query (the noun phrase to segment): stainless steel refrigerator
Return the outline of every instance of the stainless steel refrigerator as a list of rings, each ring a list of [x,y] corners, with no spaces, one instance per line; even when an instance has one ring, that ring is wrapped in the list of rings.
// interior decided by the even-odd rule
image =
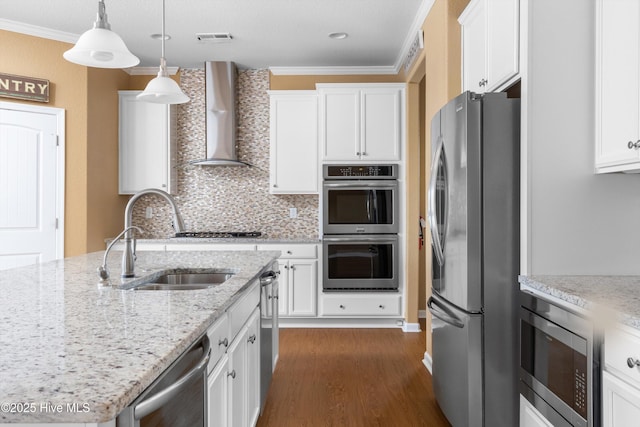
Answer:
[[[465,92],[448,103],[434,116],[431,123],[432,165],[428,194],[428,214],[432,240],[432,295],[427,303],[432,316],[432,364],[434,393],[440,407],[453,427],[513,427],[518,425],[518,346],[518,329],[519,217],[520,159],[519,126],[520,106],[519,99],[510,99],[503,93],[476,94]]]

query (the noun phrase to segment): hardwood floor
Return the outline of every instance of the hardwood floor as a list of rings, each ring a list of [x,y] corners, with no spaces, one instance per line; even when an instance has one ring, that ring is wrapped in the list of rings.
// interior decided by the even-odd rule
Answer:
[[[435,401],[430,375],[422,363],[425,346],[425,333],[404,333],[398,329],[280,329],[280,356],[263,413],[258,422],[257,427],[279,426],[355,426],[407,426],[450,427]]]

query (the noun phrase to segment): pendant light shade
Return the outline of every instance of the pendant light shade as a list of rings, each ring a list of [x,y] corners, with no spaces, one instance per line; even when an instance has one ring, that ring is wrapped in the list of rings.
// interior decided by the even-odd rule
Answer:
[[[160,61],[160,68],[157,76],[147,84],[145,90],[136,97],[138,100],[155,103],[168,104],[179,104],[188,102],[190,99],[180,88],[176,82],[168,76],[166,69],[165,50],[165,0],[163,0],[162,5],[162,37],[161,35],[162,51]]]
[[[63,57],[69,61],[81,65],[100,68],[127,68],[135,66],[141,61],[128,50],[122,39],[115,33],[110,30],[110,24],[108,23],[104,0],[99,0],[97,17],[93,29],[89,30],[82,34],[73,48],[63,53]]]

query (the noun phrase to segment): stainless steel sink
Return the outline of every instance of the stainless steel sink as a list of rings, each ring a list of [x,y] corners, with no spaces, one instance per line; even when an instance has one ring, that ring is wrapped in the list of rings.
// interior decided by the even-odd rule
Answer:
[[[214,272],[207,271],[203,272],[169,272],[153,277],[134,286],[130,287],[135,290],[192,290],[205,289],[222,284],[227,280],[232,277],[234,273],[230,272]]]

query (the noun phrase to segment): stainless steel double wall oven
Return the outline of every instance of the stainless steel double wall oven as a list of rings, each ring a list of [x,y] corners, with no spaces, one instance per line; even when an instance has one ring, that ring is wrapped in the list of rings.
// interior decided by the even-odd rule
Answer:
[[[324,174],[323,193],[323,291],[397,291],[399,286],[398,271],[399,198],[397,165],[325,165],[323,170]]]

